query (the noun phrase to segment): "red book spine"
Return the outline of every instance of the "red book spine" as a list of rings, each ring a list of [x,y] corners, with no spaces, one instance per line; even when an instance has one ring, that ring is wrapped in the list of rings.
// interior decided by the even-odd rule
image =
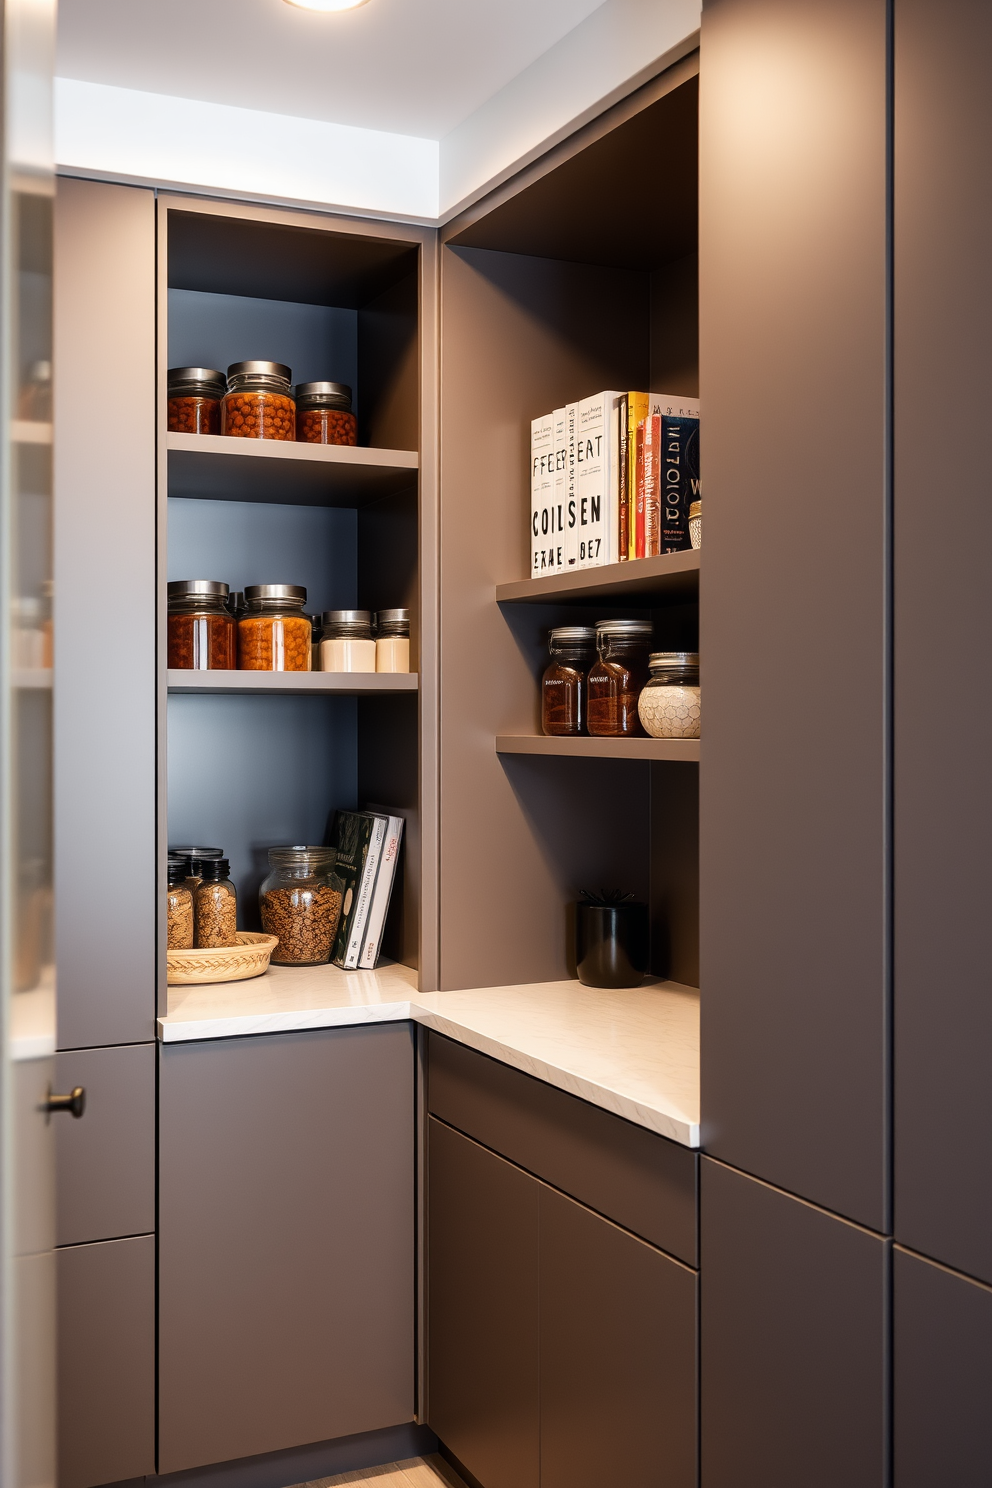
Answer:
[[[645,427],[647,420],[643,420],[638,423],[636,431],[636,515],[635,538],[635,558],[645,557]]]

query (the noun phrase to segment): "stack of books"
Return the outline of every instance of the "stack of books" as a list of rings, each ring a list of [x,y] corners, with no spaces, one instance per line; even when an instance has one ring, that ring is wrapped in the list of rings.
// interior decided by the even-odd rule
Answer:
[[[337,853],[336,871],[344,884],[344,895],[337,939],[331,958],[334,964],[345,969],[373,969],[377,962],[396,873],[404,823],[403,817],[373,806],[363,811],[336,811],[331,842]]]
[[[696,400],[656,393],[605,391],[531,421],[531,575],[535,577],[689,549],[689,505],[700,499],[699,462],[699,404]]]

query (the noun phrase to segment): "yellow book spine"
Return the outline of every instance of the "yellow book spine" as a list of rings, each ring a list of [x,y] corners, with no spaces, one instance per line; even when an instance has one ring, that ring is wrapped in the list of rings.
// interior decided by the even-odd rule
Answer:
[[[638,424],[646,418],[649,411],[650,394],[646,393],[628,392],[628,429],[627,450],[629,506],[630,514],[629,527],[628,558],[632,560],[636,557],[636,436]]]

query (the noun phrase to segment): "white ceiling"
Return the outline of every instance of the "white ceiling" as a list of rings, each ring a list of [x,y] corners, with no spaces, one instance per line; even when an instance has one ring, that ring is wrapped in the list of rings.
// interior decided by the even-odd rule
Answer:
[[[275,0],[59,0],[57,73],[68,78],[439,140],[600,6],[602,0],[374,0],[354,11],[337,14],[308,12]]]

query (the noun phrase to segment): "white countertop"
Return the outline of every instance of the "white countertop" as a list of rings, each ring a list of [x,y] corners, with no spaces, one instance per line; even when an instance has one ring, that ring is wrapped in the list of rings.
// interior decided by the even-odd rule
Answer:
[[[165,1043],[410,1019],[688,1147],[699,1144],[699,993],[671,982],[652,983],[636,989],[603,990],[567,981],[418,994],[416,971],[395,963],[367,972],[345,972],[333,967],[291,969],[274,967],[263,977],[241,982],[169,988],[169,1015],[159,1020],[159,1036]]]

